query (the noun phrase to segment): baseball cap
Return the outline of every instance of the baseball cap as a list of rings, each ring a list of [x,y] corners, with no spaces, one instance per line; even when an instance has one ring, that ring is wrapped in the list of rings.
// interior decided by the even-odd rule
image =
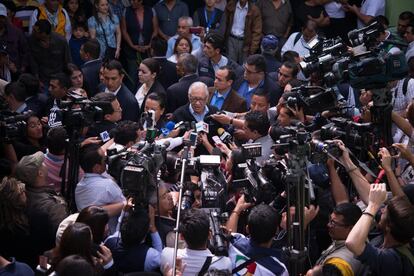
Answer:
[[[16,167],[15,173],[16,177],[17,178],[26,184],[30,186],[34,185],[35,184],[36,176],[41,167],[44,160],[44,153],[40,151],[39,151],[35,153],[34,154],[25,156],[21,158]]]
[[[0,3],[0,16],[4,16],[7,17],[7,8],[5,7],[6,6]]]
[[[261,43],[261,47],[265,50],[273,50],[277,49],[279,43],[279,39],[275,36],[273,35],[267,35],[265,36],[264,36]]]

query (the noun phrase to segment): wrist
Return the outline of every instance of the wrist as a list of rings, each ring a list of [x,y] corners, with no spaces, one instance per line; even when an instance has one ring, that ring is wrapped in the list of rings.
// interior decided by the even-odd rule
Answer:
[[[381,206],[381,204],[373,203],[374,202],[369,202],[369,203],[366,209],[365,208],[365,212],[367,212],[375,216],[376,212],[377,213]]]

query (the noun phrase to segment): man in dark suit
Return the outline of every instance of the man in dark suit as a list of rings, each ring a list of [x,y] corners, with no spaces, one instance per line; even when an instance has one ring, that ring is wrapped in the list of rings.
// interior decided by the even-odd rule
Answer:
[[[209,87],[209,101],[210,105],[217,107],[218,109],[235,113],[242,113],[247,111],[246,101],[236,93],[238,92],[231,88],[236,78],[235,72],[228,66],[224,66],[215,72],[215,76],[214,87]]]
[[[178,82],[172,85],[167,89],[167,113],[172,113],[178,108],[188,103],[188,98],[187,96],[188,90],[192,83],[198,81],[202,81],[208,86],[212,86],[213,81],[209,78],[200,78],[197,73],[198,63],[197,58],[190,54],[183,54],[178,58],[177,65],[177,74],[183,77]]]
[[[124,76],[124,72],[121,63],[115,60],[112,60],[105,65],[104,76],[104,83],[106,87],[105,92],[113,93],[116,97],[122,109],[122,120],[129,120],[137,122],[140,115],[138,102],[130,90],[122,83]]]
[[[83,61],[85,61],[81,69],[83,73],[85,82],[90,91],[87,91],[88,97],[92,97],[99,92],[98,86],[100,82],[99,77],[99,72],[102,65],[102,60],[99,58],[100,54],[100,46],[99,42],[95,39],[90,39],[81,46],[80,51],[80,55]]]
[[[167,50],[167,43],[163,40],[158,37],[154,37],[151,41],[151,56],[156,59],[159,63],[160,67],[160,72],[157,76],[158,81],[162,84],[165,90],[179,80],[176,69],[176,64],[168,61],[165,55]]]
[[[172,121],[177,123],[181,121],[188,122],[204,122],[208,123],[210,120],[206,119],[211,115],[214,114],[219,110],[215,107],[207,104],[209,94],[207,86],[203,83],[199,81],[192,83],[188,90],[188,97],[189,103],[185,105],[180,107],[174,112],[172,117]],[[212,137],[217,134],[217,128],[220,126],[216,124],[214,125],[210,125],[209,129],[209,133],[207,135],[210,145],[213,144]],[[198,146],[195,152],[195,156],[202,154],[208,154],[205,143],[204,142]],[[200,138],[206,134],[199,133]]]

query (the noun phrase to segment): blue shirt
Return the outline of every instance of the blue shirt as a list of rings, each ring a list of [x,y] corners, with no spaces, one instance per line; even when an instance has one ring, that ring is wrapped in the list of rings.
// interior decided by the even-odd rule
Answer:
[[[144,271],[147,272],[153,271],[157,270],[160,266],[160,260],[162,248],[163,247],[161,239],[158,232],[154,232],[156,233],[151,233],[152,247],[148,249],[147,253],[145,257],[144,267]],[[120,249],[122,250],[121,240],[121,236],[120,232],[117,231],[112,235],[108,237],[105,241],[105,245],[109,247],[109,249],[113,250]],[[114,243],[120,248],[112,248],[108,246],[108,242],[112,239],[114,239],[118,242]],[[126,251],[129,249],[122,249]],[[131,253],[133,253],[133,250],[131,250]]]
[[[217,108],[221,110],[225,100],[228,96],[231,90],[231,87],[228,91],[223,94],[221,94],[216,90],[214,93],[212,99],[211,97],[210,105],[216,106]]]
[[[189,110],[190,112],[196,120],[198,122],[203,121],[204,119],[204,118],[209,111],[208,107],[206,104],[203,114],[197,114],[192,107],[190,103],[189,108]]]
[[[178,19],[183,16],[189,16],[189,12],[187,4],[179,0],[177,0],[172,10],[169,10],[165,2],[166,1],[159,1],[154,7],[155,12],[159,22],[159,26],[162,32],[166,35],[171,37],[175,35],[177,30],[178,23]]]
[[[117,15],[113,14],[111,21],[108,16],[105,21],[97,22],[93,16],[88,19],[88,28],[96,30],[96,38],[100,45],[100,58],[104,57],[107,45],[112,48],[116,48],[117,43],[116,38],[116,30],[119,25],[119,19]],[[106,41],[105,39],[106,36]]]
[[[169,39],[168,42],[168,46],[167,50],[166,57],[167,58],[171,57],[174,53],[174,46],[177,40],[178,36],[179,35],[175,35]],[[201,41],[199,37],[197,35],[191,34],[192,51],[196,50],[201,47]]]
[[[124,196],[119,186],[110,177],[103,174],[89,173],[85,173],[84,177],[81,180],[77,185],[75,191],[75,197],[76,205],[79,211],[91,205],[102,206],[115,203],[124,202],[126,201]],[[110,229],[110,233],[114,233],[117,225],[117,217],[111,217],[108,224]]]
[[[263,87],[264,83],[264,81],[262,80],[257,87],[249,90],[249,86],[247,81],[245,79],[241,84],[238,90],[238,94],[243,98],[246,100],[247,107],[250,107],[251,102],[251,98],[254,92],[259,88]]]
[[[24,263],[18,262],[13,258],[11,258],[9,264],[2,268],[0,266],[0,275],[8,276],[19,275],[30,276],[35,275],[33,271],[28,265]]]

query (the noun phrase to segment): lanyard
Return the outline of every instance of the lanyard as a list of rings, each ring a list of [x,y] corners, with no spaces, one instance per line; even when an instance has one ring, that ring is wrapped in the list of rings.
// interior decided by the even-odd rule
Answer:
[[[205,17],[206,25],[207,23],[206,29],[210,29],[213,22],[214,22],[216,14],[216,10],[215,7],[210,18],[208,18],[207,11],[205,7],[204,12]]]

